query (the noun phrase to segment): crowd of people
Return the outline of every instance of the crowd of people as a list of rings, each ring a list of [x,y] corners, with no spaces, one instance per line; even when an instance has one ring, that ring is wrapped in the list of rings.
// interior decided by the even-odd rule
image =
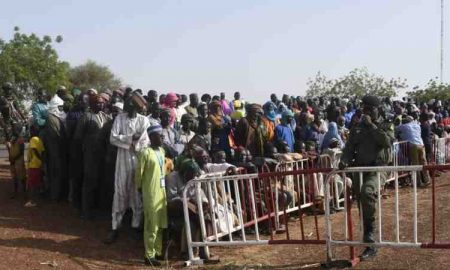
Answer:
[[[449,102],[434,100],[419,104],[410,99],[396,100],[372,96],[340,98],[323,97],[307,98],[284,95],[280,101],[275,93],[263,105],[244,101],[238,91],[229,102],[223,92],[216,96],[192,94],[160,93],[150,89],[145,95],[141,89],[126,88],[99,92],[94,89],[69,91],[64,87],[59,87],[56,95],[50,96],[42,90],[38,91],[31,109],[32,116],[28,118],[15,97],[13,84],[3,85],[3,95],[0,99],[1,124],[5,135],[14,186],[13,196],[22,191],[27,195],[26,207],[36,206],[38,194],[56,202],[66,200],[79,210],[81,218],[92,219],[106,212],[111,214],[111,230],[104,243],[111,244],[117,241],[124,216],[128,209],[132,211],[131,225],[137,236],[144,239],[146,264],[159,266],[162,255],[166,229],[172,226],[179,231],[183,224],[182,192],[187,182],[203,174],[212,173],[235,174],[238,168],[244,168],[249,173],[256,172],[264,165],[302,159],[316,160],[320,155],[329,154],[334,167],[392,165],[392,143],[397,140],[408,141],[411,164],[428,164],[432,155],[431,143],[434,137],[447,137],[450,130]],[[354,194],[362,203],[364,218],[364,240],[373,243],[375,208],[375,175],[364,175],[364,186]],[[214,261],[215,257],[200,248],[199,257]],[[361,256],[369,257],[376,254],[376,250],[368,247]],[[426,186],[430,180],[424,173],[419,180],[419,185]],[[192,223],[191,230],[199,230],[198,225]],[[28,141],[28,151],[24,148]]]

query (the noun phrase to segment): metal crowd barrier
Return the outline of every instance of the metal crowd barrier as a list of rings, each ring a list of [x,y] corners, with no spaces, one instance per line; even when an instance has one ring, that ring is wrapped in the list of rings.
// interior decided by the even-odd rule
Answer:
[[[439,165],[450,163],[450,139],[448,138],[434,138],[432,141],[432,148],[431,163]]]
[[[433,171],[450,169],[450,165],[443,165],[349,168],[343,171],[334,170],[330,168],[315,168],[286,171],[228,176],[214,175],[189,181],[183,193],[183,203],[189,259],[190,264],[203,262],[194,255],[194,248],[199,247],[206,248],[216,246],[268,245],[279,244],[309,244],[326,245],[328,262],[333,264],[333,246],[348,246],[350,251],[350,259],[346,261],[347,265],[355,265],[358,261],[355,255],[355,246],[367,246],[401,248],[439,248],[446,249],[450,248],[450,242],[437,242],[436,223],[437,212],[436,193],[436,181]],[[298,183],[303,175],[306,182],[311,182],[311,175],[321,173],[328,176],[324,179],[325,225],[326,239],[321,239],[321,231],[318,226],[317,217],[309,223],[315,228],[305,230],[301,207],[291,213],[298,213],[301,233],[290,234],[288,212],[289,206],[284,201],[285,197],[281,195],[279,209],[282,214],[279,222],[285,226],[284,234],[274,238],[274,232],[276,228],[273,223],[278,214],[275,209],[275,191],[285,191],[282,184],[279,189],[274,188],[278,180],[290,176],[299,176]],[[363,232],[362,210],[358,213],[359,226],[355,229],[352,217],[352,201],[350,187],[346,184],[343,191],[345,199],[342,212],[336,215],[344,215],[342,223],[337,223],[339,219],[331,219],[332,195],[333,177],[340,174],[343,179],[349,175],[354,181],[370,172],[375,173],[378,187],[376,202],[377,207],[376,220],[378,229],[375,243],[365,243],[362,238],[358,240],[355,232],[362,236]],[[394,207],[393,238],[389,239],[384,228],[386,218],[393,218],[385,213],[386,205],[383,209],[381,192],[382,182],[381,174],[395,172],[393,195],[386,200],[393,200]],[[423,171],[431,171],[431,199],[432,205],[430,213],[431,219],[422,213],[418,216],[418,179],[423,175]],[[402,202],[400,208],[399,190],[399,172],[407,172],[411,174],[412,182],[412,189],[411,218],[400,217],[401,208],[408,207]],[[426,221],[431,220],[432,227],[429,233],[431,238],[427,240],[420,241],[425,233],[419,230],[418,222],[422,219]],[[401,226],[403,220],[412,220],[412,234],[409,240],[404,237],[406,229]],[[191,224],[197,224],[201,234],[201,239],[194,240]],[[313,231],[315,235],[305,235],[305,231]],[[298,201],[302,202],[301,193],[297,193]],[[248,200],[249,205],[244,206],[243,202]],[[247,211],[247,218],[243,215]]]
[[[299,175],[288,175],[275,178],[277,187],[281,188],[281,186],[293,195],[291,203],[286,207],[285,212],[289,213],[310,207],[314,204],[314,197],[315,189],[310,184],[310,183],[304,174]],[[275,172],[287,172],[308,169],[310,165],[308,159],[301,159],[301,160],[285,162],[281,162],[275,167]],[[280,203],[279,192],[275,192],[275,212],[277,213],[275,216],[275,228],[280,230],[280,216],[284,214],[284,211],[281,211],[279,206],[281,202]],[[311,175],[315,181],[317,182],[317,175]],[[294,195],[298,193],[298,197]]]
[[[344,224],[338,224],[332,222],[329,204],[326,204],[325,218],[327,241],[327,259],[330,264],[334,259],[332,250],[334,246],[349,246],[351,259],[349,261],[349,265],[354,265],[359,262],[359,258],[356,257],[354,247],[359,246],[387,247],[396,248],[427,248],[450,249],[450,242],[437,242],[436,237],[436,181],[434,175],[434,170],[450,169],[450,165],[428,165],[424,166],[370,167],[349,168],[343,171],[334,171],[330,173],[325,181],[325,189],[330,191],[332,176],[340,174],[344,176],[350,174],[360,179],[360,184],[359,188],[361,189],[363,176],[368,173],[375,173],[377,181],[376,218],[376,223],[377,231],[374,243],[368,243],[363,241],[363,210],[360,204],[358,208],[359,230],[360,240],[354,238],[353,230],[352,203],[349,187],[345,189],[344,219]],[[432,177],[431,182],[432,186],[431,199],[432,203],[431,212],[431,219],[432,227],[430,233],[430,240],[426,241],[419,241],[418,235],[425,236],[425,232],[419,232],[418,227],[419,220],[418,215],[418,180],[421,174],[427,172],[431,172]],[[386,218],[383,214],[384,213],[381,193],[383,184],[381,174],[393,171],[397,174],[394,180],[394,224],[393,239],[388,239],[383,228]],[[398,172],[409,172],[412,177],[412,205],[409,206],[412,208],[411,218],[407,217],[400,218],[399,181]],[[413,225],[412,235],[409,238],[405,237],[405,229],[401,227],[401,220],[413,220]],[[427,223],[430,218],[425,216],[425,213],[420,215]],[[408,208],[402,200],[402,209]],[[326,201],[331,200],[327,196]],[[406,213],[402,210],[402,214]]]
[[[304,174],[303,182],[305,187],[309,185],[308,181],[313,181],[309,176],[318,172],[313,170],[302,170],[226,176],[215,175],[205,178],[197,178],[188,182],[183,192],[183,203],[189,259],[189,263],[201,263],[200,259],[194,256],[193,249],[197,247],[204,247],[208,253],[208,247],[216,246],[260,245],[293,243],[300,244],[326,244],[320,237],[317,215],[315,215],[314,224],[315,240],[307,239],[303,222],[303,208],[296,206],[301,229],[301,236],[296,240],[289,232],[289,216],[288,209],[292,215],[294,211],[287,203],[285,196],[279,196],[279,201],[275,200],[275,194],[289,192],[282,184],[277,188],[277,184],[282,177],[296,176],[297,187],[303,187],[301,179]],[[278,240],[274,239],[277,227],[274,223],[276,219],[285,227],[284,233],[285,239]],[[192,236],[196,233],[190,230],[193,223],[200,228],[201,240],[194,241]],[[296,192],[297,202],[305,202],[302,197],[302,192]],[[325,173],[328,170],[324,169],[319,172]],[[279,211],[274,210],[276,205]]]
[[[410,158],[409,153],[408,142],[406,141],[401,141],[399,142],[394,142],[391,149],[392,149],[392,153],[393,157],[392,164],[395,167],[402,166],[406,166],[410,165]],[[397,178],[395,177],[402,178],[407,177],[409,176],[409,172],[397,171],[392,171],[388,173],[388,178],[386,179],[386,183],[392,182]]]

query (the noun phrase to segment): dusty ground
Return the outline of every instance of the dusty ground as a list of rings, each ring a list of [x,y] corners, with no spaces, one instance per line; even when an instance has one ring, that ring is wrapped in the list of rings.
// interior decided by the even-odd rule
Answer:
[[[106,247],[102,242],[110,225],[108,220],[98,221],[83,221],[78,218],[76,212],[66,203],[55,204],[50,202],[40,201],[38,207],[30,209],[23,207],[23,199],[9,199],[11,184],[8,171],[3,158],[0,165],[0,269],[145,269],[142,263],[143,244],[131,238],[129,230],[123,231],[117,244]],[[319,269],[318,264],[325,260],[325,246],[276,245],[233,248],[211,248],[214,254],[220,255],[222,262],[218,265],[204,267],[210,269]],[[407,249],[392,249],[386,248],[379,251],[379,256],[371,261],[359,263],[356,269],[450,269],[450,251],[442,250]],[[437,180],[438,202],[438,239],[450,241],[449,225],[450,215],[450,174],[444,174]],[[430,227],[431,217],[431,188],[418,190],[419,212],[419,240],[427,241],[431,239]],[[401,240],[412,239],[412,218],[411,214],[412,190],[409,186],[400,190],[401,227],[405,229],[401,235]],[[391,189],[383,201],[383,234],[385,240],[392,239],[394,204]],[[291,220],[289,228],[291,239],[300,239],[299,221]],[[314,231],[312,217],[306,217],[305,222],[305,229],[307,236]],[[339,228],[343,221],[343,213],[333,215],[333,228]],[[336,257],[340,259],[348,258],[348,248],[336,248]],[[165,268],[179,268],[182,263],[172,260]],[[324,233],[324,218],[319,217],[319,226]],[[342,230],[336,229],[334,233],[336,237],[342,236]],[[277,239],[283,239],[284,235],[278,235]],[[312,239],[316,236],[312,234],[308,239]]]

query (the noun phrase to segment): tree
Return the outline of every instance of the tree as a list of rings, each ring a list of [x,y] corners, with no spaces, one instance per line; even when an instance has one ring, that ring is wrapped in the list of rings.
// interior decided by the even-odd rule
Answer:
[[[323,96],[346,97],[357,96],[361,97],[367,94],[386,97],[392,97],[396,95],[399,90],[407,87],[406,80],[400,78],[387,80],[380,76],[375,75],[368,72],[367,68],[362,68],[358,69],[355,69],[351,71],[346,75],[338,79],[332,80],[328,79],[319,72],[314,79],[309,79],[307,84],[308,86],[307,95],[308,97],[317,96]]]
[[[407,92],[408,97],[412,98],[419,102],[427,102],[432,99],[443,100],[449,100],[450,98],[450,85],[448,84],[438,82],[436,77],[436,79],[430,79],[427,84],[423,89],[417,86],[413,88],[413,91]]]
[[[53,42],[51,36],[46,36],[40,37],[34,34],[28,35],[20,32],[19,26],[14,27],[14,35],[12,39],[8,41],[0,40],[0,84],[7,82],[12,82],[17,90],[18,99],[31,99],[35,91],[42,88],[53,94],[56,90],[58,85],[68,85],[68,78],[67,73],[70,65],[66,62],[60,61],[57,52],[52,46]],[[57,35],[56,40],[57,43],[62,42],[62,37]]]
[[[122,85],[121,80],[114,75],[107,66],[102,66],[91,60],[88,60],[86,63],[70,69],[69,75],[70,81],[74,87],[85,90],[90,88],[94,88],[103,91],[107,89],[113,90],[118,88]]]

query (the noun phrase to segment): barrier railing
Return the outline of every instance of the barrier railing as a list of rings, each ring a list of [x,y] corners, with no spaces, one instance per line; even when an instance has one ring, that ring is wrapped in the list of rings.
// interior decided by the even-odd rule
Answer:
[[[450,163],[450,139],[448,138],[434,138],[432,141],[432,148],[431,163],[439,165]]]
[[[334,210],[343,210],[342,204],[344,203],[345,199],[343,196],[343,190],[345,183],[350,181],[342,178],[338,175],[337,175],[331,179],[332,183],[331,188],[329,195],[331,200],[331,204]],[[324,154],[320,155],[318,161],[317,168],[330,168],[337,169],[342,153],[342,151],[336,151],[330,154],[333,155],[328,154]],[[324,176],[321,177],[327,177],[321,173],[317,173]]]
[[[402,166],[406,166],[410,165],[410,157],[409,153],[408,142],[406,141],[401,141],[399,142],[394,142],[391,149],[392,149],[392,157],[393,155],[392,165],[395,167]],[[397,171],[392,171],[388,173],[388,178],[386,179],[386,183],[392,182],[397,178],[395,177],[402,178],[409,176],[409,172]]]
[[[310,186],[310,183],[304,174],[299,175],[287,175],[274,178],[276,182],[276,187],[281,189],[281,187],[293,195],[291,201],[286,207],[285,212],[289,213],[310,207],[314,204],[314,196],[316,189]],[[308,159],[301,159],[301,160],[285,162],[281,162],[275,167],[275,172],[287,172],[308,169],[310,165]],[[285,213],[281,211],[279,206],[281,203],[280,197],[278,192],[275,192],[275,212],[277,213],[275,216],[275,228],[279,230],[280,228],[280,222],[279,217]],[[317,174],[316,179],[312,179],[317,183]],[[317,188],[317,193],[319,193],[319,188]]]
[[[363,236],[364,233],[363,208],[359,199],[358,201],[359,205],[359,232],[360,240],[354,239],[353,230],[352,207],[352,202],[349,188],[345,189],[344,219],[344,223],[342,227],[335,226],[336,222],[332,224],[330,206],[326,203],[325,219],[327,235],[327,257],[330,262],[333,258],[332,248],[337,245],[350,246],[350,254],[351,258],[350,263],[353,265],[357,263],[359,259],[355,256],[355,251],[353,247],[358,246],[388,247],[399,248],[437,248],[450,249],[450,242],[437,242],[436,237],[436,181],[434,175],[434,170],[446,169],[450,169],[450,165],[429,165],[427,166],[409,166],[387,167],[371,167],[349,168],[344,171],[334,171],[330,173],[325,181],[325,187],[326,191],[330,190],[330,181],[334,175],[340,174],[344,177],[349,174],[353,174],[353,195],[356,188],[361,190],[364,183],[368,181],[368,177],[375,177],[376,181],[375,201],[376,213],[376,220],[375,224],[378,229],[373,243],[368,243],[364,241]],[[383,175],[393,171],[396,172],[410,172],[412,179],[412,201],[408,209],[412,209],[411,214],[411,219],[407,217],[400,218],[399,182],[399,178],[395,176],[394,183],[394,222],[393,239],[387,239],[384,229],[386,224],[383,207],[381,194],[383,182]],[[431,214],[431,240],[427,241],[419,241],[419,235],[423,236],[424,232],[419,234],[418,225],[418,197],[417,199],[419,181],[420,177],[429,171],[432,171]],[[412,220],[412,235],[408,238],[404,234],[405,229],[401,227],[401,220],[408,220]],[[402,201],[402,208],[408,208],[404,201]],[[421,215],[425,221],[429,221],[429,217],[425,217]],[[326,200],[328,203],[331,199],[327,197]],[[406,214],[403,210],[401,214]],[[403,232],[402,237],[399,236]]]
[[[194,257],[193,248],[200,247],[205,248],[208,254],[208,247],[215,246],[246,245],[289,244],[325,244],[325,241],[320,239],[318,220],[316,215],[313,223],[315,235],[315,239],[307,239],[303,222],[303,212],[302,207],[295,206],[297,211],[301,230],[300,236],[297,240],[289,233],[288,210],[293,214],[293,208],[289,208],[289,198],[297,197],[298,202],[304,202],[300,191],[292,195],[283,185],[276,186],[282,177],[297,176],[295,190],[308,186],[313,178],[308,177],[318,172],[326,173],[332,169],[310,169],[292,171],[226,176],[213,175],[207,178],[198,178],[188,182],[183,192],[183,203],[189,259],[191,263],[202,262],[198,258]],[[278,218],[279,225],[284,225],[284,239],[274,239],[275,232],[278,227],[273,222]],[[199,227],[201,238],[194,241],[192,227]],[[302,175],[304,175],[304,185],[302,185]],[[278,192],[279,200],[274,200]],[[274,210],[277,205],[278,211]],[[235,234],[239,234],[238,239]]]

